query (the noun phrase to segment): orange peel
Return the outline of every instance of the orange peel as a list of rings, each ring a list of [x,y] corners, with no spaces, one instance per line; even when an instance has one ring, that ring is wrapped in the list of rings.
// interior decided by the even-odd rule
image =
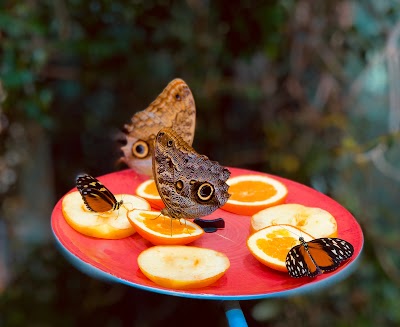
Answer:
[[[204,230],[196,224],[187,220],[171,219],[170,217],[162,215],[160,212],[152,211],[133,210],[127,216],[129,221],[139,235],[146,239],[155,245],[182,245],[190,243],[198,239],[204,234]]]
[[[229,186],[228,191],[231,195],[226,204],[221,207],[221,209],[238,214],[250,216],[263,209],[280,204],[285,202],[288,192],[286,186],[278,180],[264,175],[251,174],[249,175],[243,175],[230,178],[226,181]]]

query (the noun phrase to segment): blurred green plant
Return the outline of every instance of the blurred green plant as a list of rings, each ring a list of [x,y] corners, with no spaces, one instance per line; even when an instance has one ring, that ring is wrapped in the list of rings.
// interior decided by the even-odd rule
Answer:
[[[26,128],[31,124],[39,125],[50,139],[57,198],[69,189],[77,172],[84,170],[96,176],[115,169],[114,161],[118,156],[113,137],[134,112],[145,108],[173,77],[182,77],[190,85],[195,97],[198,113],[195,148],[226,165],[244,167],[265,171],[306,183],[333,197],[353,212],[364,229],[366,244],[360,267],[348,280],[321,293],[279,301],[250,301],[242,304],[251,325],[298,325],[317,326],[327,322],[333,325],[395,325],[399,323],[399,272],[397,198],[399,182],[399,101],[396,96],[398,81],[396,61],[399,55],[396,35],[400,5],[395,1],[272,1],[139,1],[80,0],[44,1],[3,1],[0,13],[0,76],[5,94],[0,113],[0,173],[12,163],[14,173],[29,157],[30,141]],[[21,262],[12,257],[11,261],[18,263],[12,283],[0,299],[0,311],[9,313],[0,322],[10,326],[29,325],[86,324],[102,310],[110,310],[121,319],[107,320],[106,326],[120,326],[133,321],[115,307],[127,300],[124,296],[112,303],[96,303],[99,289],[108,288],[94,281],[93,290],[86,286],[87,278],[68,267],[51,246],[45,245]],[[82,318],[73,319],[77,309],[75,296],[83,286],[86,302],[92,303],[93,311],[77,314]],[[18,197],[17,173],[3,193],[9,197]],[[43,291],[28,297],[32,283]],[[0,218],[8,222],[3,200]],[[36,261],[41,268],[25,270]],[[28,309],[37,310],[34,315],[22,315]],[[60,291],[70,295],[60,299]],[[164,311],[174,310],[163,304]],[[67,278],[71,284],[62,285]],[[10,162],[5,158],[19,158]]]

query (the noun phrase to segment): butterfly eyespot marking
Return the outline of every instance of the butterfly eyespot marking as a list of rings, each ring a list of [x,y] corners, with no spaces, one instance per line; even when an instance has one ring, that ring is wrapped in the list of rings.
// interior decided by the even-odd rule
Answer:
[[[199,186],[197,193],[198,198],[203,201],[207,201],[213,196],[214,192],[214,187],[209,183],[204,183]]]
[[[184,185],[182,181],[180,180],[179,180],[175,183],[175,187],[177,191],[181,191],[182,190]]]
[[[140,159],[142,159],[148,156],[149,152],[149,147],[147,143],[144,141],[140,140],[136,142],[135,142],[132,147],[132,155]]]
[[[176,100],[179,101],[181,100],[181,97],[179,93],[176,93],[175,96]]]
[[[172,147],[173,143],[173,141],[172,140],[168,140],[167,142],[167,146],[170,147]]]

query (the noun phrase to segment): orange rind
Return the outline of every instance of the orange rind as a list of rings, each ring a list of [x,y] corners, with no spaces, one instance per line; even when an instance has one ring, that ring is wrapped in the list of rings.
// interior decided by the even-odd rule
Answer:
[[[203,229],[196,224],[188,220],[170,219],[172,218],[162,215],[160,212],[152,211],[133,210],[127,216],[129,221],[139,235],[146,239],[155,245],[182,245],[190,243],[201,237],[204,233]]]
[[[300,244],[299,237],[303,237],[306,242],[310,241],[315,238],[299,229],[289,225],[275,225],[267,227],[256,232],[249,237],[247,241],[247,246],[252,255],[260,262],[270,268],[283,272],[287,272],[286,264],[285,263],[287,255],[291,248],[299,244]]]
[[[158,209],[160,210],[165,207],[164,203],[159,195],[155,182],[153,179],[149,179],[139,184],[136,190],[136,194],[141,197],[147,200],[153,207]]]
[[[221,209],[241,215],[245,215],[250,216],[263,209],[280,204],[285,202],[288,192],[288,191],[285,185],[276,179],[263,175],[251,174],[253,175],[243,175],[230,178],[226,181],[229,186],[228,193],[231,195],[226,204],[221,207]]]

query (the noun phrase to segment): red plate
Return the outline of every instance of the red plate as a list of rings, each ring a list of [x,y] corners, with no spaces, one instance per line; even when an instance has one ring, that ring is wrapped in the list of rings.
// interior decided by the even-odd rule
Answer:
[[[338,226],[338,237],[346,240],[354,246],[354,254],[351,259],[334,272],[323,274],[315,278],[291,278],[288,274],[273,270],[259,263],[251,254],[247,248],[246,241],[249,235],[250,217],[236,215],[220,209],[207,217],[211,219],[221,217],[225,219],[225,228],[215,233],[206,234],[191,245],[209,248],[225,253],[229,258],[231,265],[227,272],[221,279],[211,286],[197,290],[179,291],[168,289],[158,286],[144,276],[138,267],[137,260],[139,253],[152,245],[137,234],[121,240],[107,240],[92,238],[81,234],[70,227],[64,219],[61,208],[61,199],[54,208],[51,220],[52,229],[58,244],[66,257],[79,269],[95,277],[125,284],[150,291],[177,296],[196,298],[228,300],[233,299],[237,300],[287,296],[320,288],[341,280],[354,270],[363,245],[363,236],[360,226],[352,215],[344,208],[332,199],[317,191],[301,184],[279,177],[242,169],[230,168],[231,177],[246,174],[257,174],[270,176],[284,183],[288,189],[287,203],[297,203],[309,206],[319,207],[328,211],[336,218]],[[134,194],[137,186],[148,178],[129,170],[124,170],[99,177],[99,180],[103,183],[115,194],[123,193]]]

